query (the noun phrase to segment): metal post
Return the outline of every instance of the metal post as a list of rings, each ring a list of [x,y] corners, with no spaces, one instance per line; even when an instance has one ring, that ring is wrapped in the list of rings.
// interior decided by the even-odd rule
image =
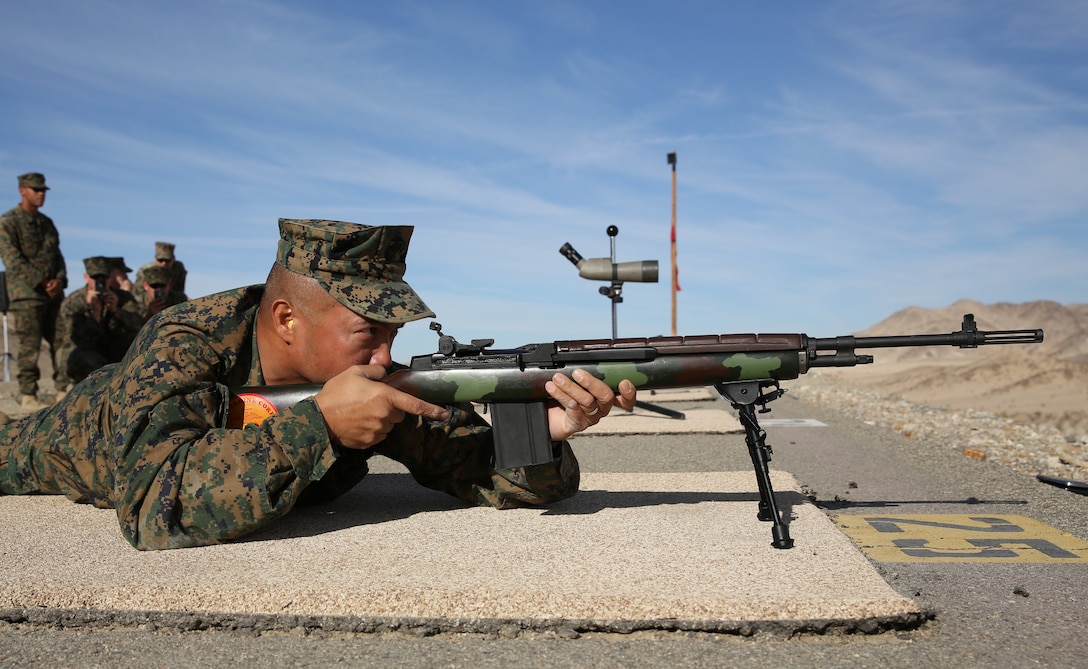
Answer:
[[[677,177],[676,173],[677,155],[675,151],[667,155],[668,164],[671,165],[672,179],[671,234],[670,232],[671,255],[671,332],[673,336],[677,336],[677,303],[678,279],[676,237],[677,233]]]
[[[606,231],[610,239],[610,255],[612,270],[611,302],[612,318],[612,340],[618,339],[617,316],[617,304],[621,300],[622,282],[617,281],[616,254],[616,237],[619,229],[615,226],[610,226]]]

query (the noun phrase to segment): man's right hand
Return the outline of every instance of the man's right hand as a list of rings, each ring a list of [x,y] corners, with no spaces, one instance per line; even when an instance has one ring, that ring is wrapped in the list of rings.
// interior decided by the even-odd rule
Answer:
[[[317,405],[323,416],[330,436],[334,441],[347,448],[367,449],[383,441],[394,426],[404,420],[407,413],[435,420],[446,420],[449,416],[448,410],[395,389],[381,382],[387,371],[379,365],[362,365],[351,367],[329,380],[315,397]]]

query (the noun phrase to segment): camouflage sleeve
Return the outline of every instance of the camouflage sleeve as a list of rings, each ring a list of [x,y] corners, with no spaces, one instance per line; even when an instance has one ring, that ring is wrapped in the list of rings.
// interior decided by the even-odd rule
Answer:
[[[578,490],[580,472],[577,460],[567,442],[555,445],[556,460],[547,464],[494,471],[492,465],[494,449],[490,427],[469,405],[460,405],[451,412],[451,418],[446,422],[429,421],[411,417],[391,432],[387,440],[373,449],[377,452],[404,464],[421,485],[451,494],[476,505],[504,508],[546,504],[573,496]]]
[[[63,301],[59,310],[56,325],[56,333],[55,340],[58,351],[57,359],[62,360],[66,360],[68,355],[74,347],[73,338],[73,307],[72,302],[79,297],[69,296]]]
[[[35,295],[35,288],[47,279],[57,277],[61,279],[63,286],[67,287],[67,278],[64,260],[59,248],[59,236],[50,218],[41,216],[41,230],[33,232],[29,222],[17,208],[0,217],[0,258],[4,263],[7,274],[7,282],[12,299],[24,299]]]
[[[122,532],[132,545],[140,549],[162,549],[222,543],[248,533],[289,512],[308,483],[321,478],[336,459],[322,418],[313,399],[301,402],[260,423],[241,429],[225,429],[229,391],[215,380],[219,361],[195,333],[181,331],[155,335],[145,329],[119,369],[121,383],[115,383],[111,404],[119,409],[115,439],[118,454],[113,499]]]
[[[7,275],[6,280],[13,299],[33,295],[33,288],[42,282],[46,277],[44,269],[36,263],[24,253],[20,239],[20,229],[18,220],[9,213],[0,218],[0,257],[3,261]]]

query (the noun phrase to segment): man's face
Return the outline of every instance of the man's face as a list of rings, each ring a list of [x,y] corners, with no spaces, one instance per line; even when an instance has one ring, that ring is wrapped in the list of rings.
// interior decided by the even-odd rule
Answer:
[[[46,194],[46,189],[36,189],[25,186],[18,188],[24,205],[29,205],[35,208],[39,208],[44,205]]]
[[[158,266],[167,268],[168,269],[173,267],[174,261],[173,259],[167,259],[157,258],[156,262]]]
[[[145,280],[142,285],[143,288],[152,299],[163,299],[172,291],[172,281],[168,281],[164,284],[162,283],[150,284]]]
[[[292,329],[296,335],[299,357],[299,372],[312,383],[323,383],[351,366],[372,364],[388,367],[392,364],[391,345],[401,325],[371,322],[329,297],[330,304],[308,316],[299,315]]]

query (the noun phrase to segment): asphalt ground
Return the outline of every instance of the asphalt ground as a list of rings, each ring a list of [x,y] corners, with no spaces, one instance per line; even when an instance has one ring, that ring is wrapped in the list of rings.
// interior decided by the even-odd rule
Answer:
[[[162,626],[138,619],[108,622],[68,619],[46,609],[20,620],[0,621],[0,667],[46,662],[54,666],[165,666],[181,662],[209,666],[259,662],[266,666],[393,666],[494,667],[547,665],[554,667],[672,666],[699,667],[829,666],[1088,667],[1088,611],[1084,605],[1088,586],[1088,565],[1078,548],[1088,537],[1088,498],[1039,483],[1032,476],[963,456],[960,445],[926,443],[798,402],[787,395],[760,419],[815,419],[824,425],[767,424],[768,440],[775,448],[772,468],[791,472],[817,505],[843,525],[870,529],[857,539],[867,554],[887,535],[908,538],[897,559],[874,558],[872,563],[894,589],[932,613],[932,619],[915,629],[850,635],[808,633],[786,638],[760,629],[749,635],[654,631],[625,634],[564,630],[535,633],[512,629],[485,634],[436,634],[427,629],[380,633],[331,633],[305,627],[272,631],[205,629],[195,620],[192,626]],[[749,465],[742,435],[639,435],[577,438],[574,445],[586,472],[734,471]],[[1016,540],[1009,528],[1032,535],[1034,543]],[[668,405],[681,410],[705,404]]]

